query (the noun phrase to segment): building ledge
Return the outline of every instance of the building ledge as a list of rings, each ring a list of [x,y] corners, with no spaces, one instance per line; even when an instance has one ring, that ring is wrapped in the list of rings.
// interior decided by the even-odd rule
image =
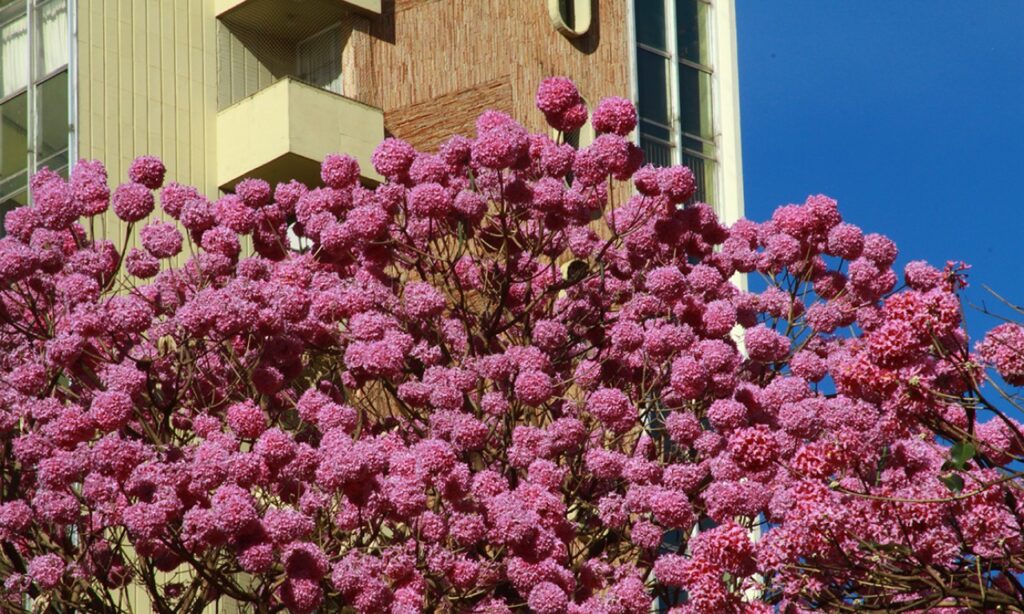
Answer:
[[[217,118],[217,181],[221,189],[230,191],[239,180],[248,177],[259,177],[271,183],[295,179],[312,186],[320,183],[320,161],[329,153],[345,153],[359,160],[363,181],[377,184],[383,179],[374,171],[371,161],[372,152],[384,137],[383,114],[381,110],[290,78],[285,78],[219,112]]]
[[[294,43],[308,37],[341,20],[344,15],[353,12],[368,15],[381,15],[381,0],[215,0],[215,15],[228,26],[270,36],[278,40]]]

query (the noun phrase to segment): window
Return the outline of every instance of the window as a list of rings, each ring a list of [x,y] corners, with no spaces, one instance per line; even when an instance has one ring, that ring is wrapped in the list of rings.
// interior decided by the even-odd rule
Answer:
[[[708,0],[634,0],[639,139],[647,161],[659,166],[686,164],[694,173],[698,185],[694,200],[714,203],[715,134],[712,113],[712,70],[707,31],[711,7]]]
[[[70,137],[68,60],[70,51],[67,0],[0,0],[0,222],[6,211],[27,202],[28,176],[40,168],[47,167],[66,176]]]
[[[309,38],[299,42],[296,47],[297,72],[296,76],[305,82],[338,94],[342,94],[342,34],[340,25],[331,27]]]

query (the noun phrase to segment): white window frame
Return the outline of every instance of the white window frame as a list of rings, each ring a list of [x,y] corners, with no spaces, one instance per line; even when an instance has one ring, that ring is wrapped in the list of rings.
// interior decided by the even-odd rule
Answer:
[[[28,189],[29,179],[38,169],[41,163],[45,163],[66,152],[66,162],[54,169],[69,172],[76,159],[78,146],[76,125],[77,111],[77,26],[77,0],[64,0],[67,35],[67,58],[65,63],[52,69],[47,74],[38,74],[42,50],[39,45],[39,11],[48,0],[24,0],[6,7],[8,17],[13,20],[24,14],[26,22],[26,44],[28,68],[26,85],[4,96],[0,103],[6,102],[20,95],[26,95],[26,158],[25,183],[20,189],[0,195],[5,199]],[[40,159],[39,142],[42,132],[42,117],[39,111],[39,87],[62,72],[67,72],[68,115],[67,120],[67,149],[51,154],[47,159]]]
[[[668,146],[671,163],[675,165],[684,163],[683,154],[709,161],[712,171],[704,179],[702,188],[714,197],[708,200],[716,200],[719,193],[718,179],[721,174],[718,170],[718,140],[720,115],[717,111],[715,66],[716,60],[716,50],[713,27],[715,6],[714,0],[695,0],[709,8],[704,23],[700,24],[701,35],[707,38],[708,64],[701,64],[681,57],[678,42],[676,0],[663,0],[666,50],[658,49],[639,42],[637,36],[636,21],[638,17],[632,0],[629,4],[631,79],[633,98],[639,110],[639,94],[637,49],[666,58],[669,68],[666,89],[670,125],[664,125],[648,120],[640,119],[636,139],[638,146],[644,122],[663,128],[669,132],[669,142],[645,133],[644,138],[655,140]],[[712,139],[682,131],[679,90],[680,76],[680,65],[688,66],[708,75],[710,83],[709,100]],[[710,156],[685,146],[684,138],[710,145],[714,154]]]

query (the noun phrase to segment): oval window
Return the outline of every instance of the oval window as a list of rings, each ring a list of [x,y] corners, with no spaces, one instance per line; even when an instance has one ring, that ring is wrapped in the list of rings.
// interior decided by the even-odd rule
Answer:
[[[549,14],[552,22],[556,30],[569,37],[575,37],[583,35],[589,30],[592,16],[591,11],[591,0],[548,0]]]

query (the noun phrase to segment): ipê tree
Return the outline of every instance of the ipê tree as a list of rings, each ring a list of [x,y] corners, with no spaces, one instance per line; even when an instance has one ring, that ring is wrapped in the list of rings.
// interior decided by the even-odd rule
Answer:
[[[1024,384],[1024,329],[1009,323],[994,330],[972,355],[961,323],[960,270],[911,263],[899,283],[892,241],[843,222],[835,202],[821,195],[778,209],[769,222],[722,225],[707,204],[689,204],[695,183],[689,169],[643,167],[640,150],[625,138],[637,124],[630,102],[608,98],[592,113],[597,139],[582,151],[526,130],[502,113],[483,113],[474,139],[455,136],[433,155],[388,138],[372,158],[385,183],[365,189],[354,159],[333,155],[322,163],[323,188],[248,180],[215,202],[165,179],[160,161],[141,157],[111,196],[102,164],[81,160],[67,182],[45,170],[32,179],[33,205],[9,212],[0,244],[0,559],[6,607],[95,612],[123,611],[140,592],[157,612],[198,612],[220,598],[251,611],[647,613],[654,603],[677,612],[1020,610],[1022,531],[1018,462],[1024,455],[1021,427],[983,389],[986,360],[1012,385]],[[565,133],[589,117],[572,82],[555,77],[542,82],[536,102],[554,128]],[[111,201],[114,215],[141,227],[138,249],[100,239],[80,219],[103,214]],[[752,294],[729,282],[736,272],[761,275],[768,289]],[[150,221],[156,189],[167,221]],[[290,224],[306,248],[293,249],[286,234]]]

